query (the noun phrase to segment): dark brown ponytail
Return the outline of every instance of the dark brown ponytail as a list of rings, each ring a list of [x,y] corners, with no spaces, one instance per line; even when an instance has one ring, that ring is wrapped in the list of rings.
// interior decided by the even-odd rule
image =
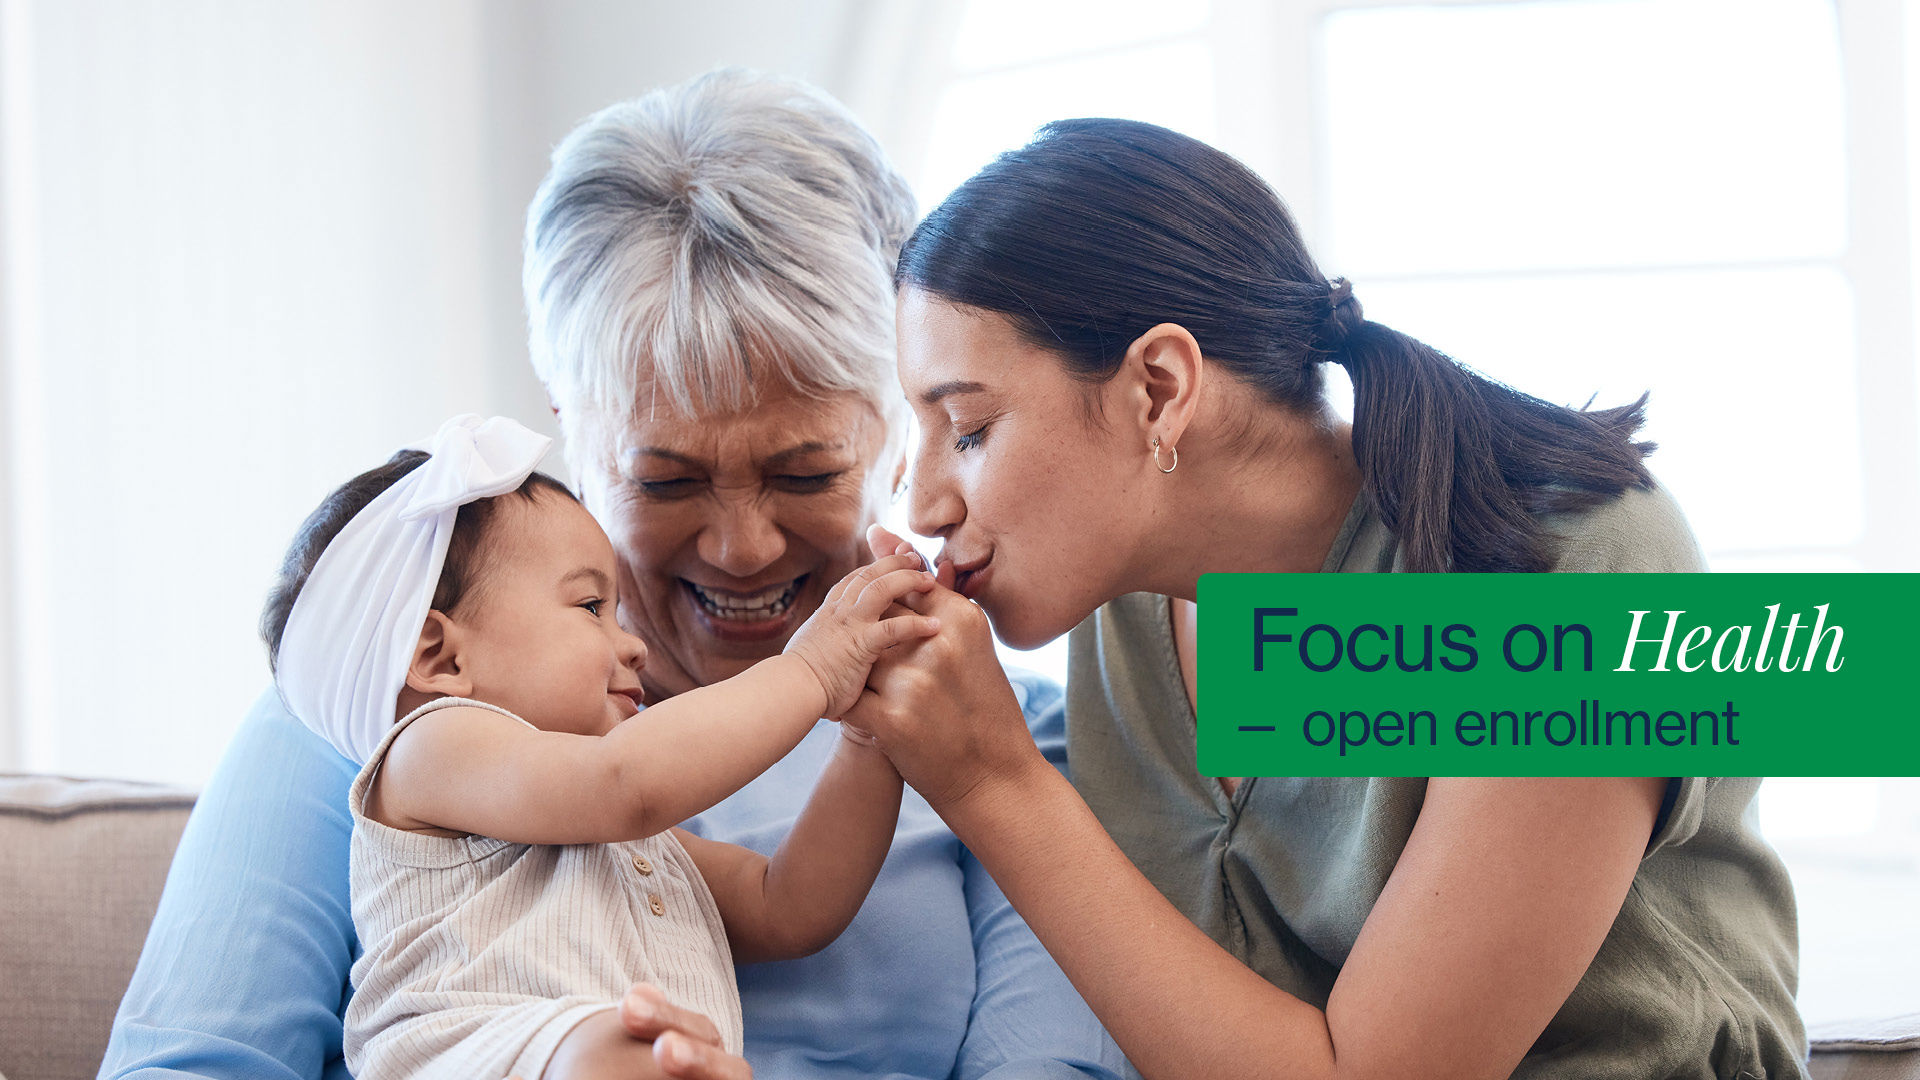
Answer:
[[[1328,335],[1331,359],[1347,369],[1354,387],[1354,449],[1368,489],[1385,522],[1401,541],[1404,561],[1409,570],[1539,571],[1551,568],[1555,554],[1535,515],[1589,508],[1628,488],[1652,483],[1642,460],[1652,444],[1631,440],[1642,423],[1646,396],[1615,409],[1575,410],[1553,405],[1472,372],[1431,347],[1381,324],[1366,321],[1344,280],[1333,284]]]
[[[1268,186],[1231,156],[1167,129],[1132,121],[1084,118],[1048,124],[1029,145],[1002,155],[949,196],[915,231],[902,250],[895,282],[1005,316],[1028,340],[1055,352],[1079,378],[1111,379],[1132,340],[1159,322],[1177,323],[1193,334],[1206,356],[1284,407],[1312,416],[1322,409],[1322,361],[1340,362],[1355,383],[1354,446],[1369,495],[1400,543],[1410,571],[1544,571],[1554,563],[1553,541],[1535,515],[1591,507],[1631,487],[1652,484],[1642,459],[1653,447],[1631,438],[1642,424],[1645,396],[1627,406],[1593,411],[1558,407],[1479,376],[1424,344],[1365,318],[1347,282],[1327,282],[1305,250],[1290,216]]]

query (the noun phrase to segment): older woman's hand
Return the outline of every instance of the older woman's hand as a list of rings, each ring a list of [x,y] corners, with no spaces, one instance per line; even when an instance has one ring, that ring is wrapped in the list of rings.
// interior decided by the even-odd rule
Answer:
[[[641,1062],[636,1080],[657,1076],[675,1080],[751,1080],[752,1069],[744,1059],[723,1050],[717,1026],[704,1015],[671,1004],[657,987],[644,983],[634,985],[617,1008],[619,1026],[630,1039],[651,1043],[652,1068]],[[556,1062],[565,1070],[565,1058],[575,1037],[571,1035],[549,1065],[548,1074],[554,1073]],[[595,1034],[595,1038],[619,1040],[621,1036],[611,1030]],[[606,1014],[596,1014],[587,1024],[603,1018]],[[524,1080],[515,1075],[505,1080]]]
[[[718,1028],[707,1016],[671,1004],[660,990],[643,982],[633,987],[620,1003],[619,1014],[622,1025],[633,1038],[652,1041],[655,1060],[666,1076],[681,1080],[751,1080],[752,1070],[745,1060],[723,1050]]]
[[[944,565],[939,572],[940,587],[903,598],[907,607],[940,620],[940,629],[934,637],[893,647],[873,667],[865,692],[842,720],[868,737],[888,755],[901,775],[944,817],[956,805],[1000,783],[1018,783],[1024,771],[1036,767],[1052,771],[1033,741],[1017,698],[998,659],[987,617],[978,606],[950,589],[951,569]],[[869,543],[878,555],[911,550],[902,540],[877,525],[869,529]]]

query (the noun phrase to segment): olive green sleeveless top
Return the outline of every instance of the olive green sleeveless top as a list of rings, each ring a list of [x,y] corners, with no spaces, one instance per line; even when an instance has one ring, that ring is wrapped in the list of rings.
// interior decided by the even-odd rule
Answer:
[[[1166,597],[1142,593],[1110,602],[1071,634],[1067,715],[1069,765],[1074,783],[1118,845],[1167,898],[1232,955],[1288,993],[1321,1007],[1410,836],[1425,795],[1425,778],[1326,779],[1269,777],[1244,780],[1232,796],[1196,769],[1195,722],[1177,661]],[[1805,1076],[1806,1040],[1793,1000],[1798,972],[1794,896],[1783,864],[1758,834],[1753,801],[1758,779],[1678,778],[1620,914],[1590,968],[1513,1075],[1528,1078],[1788,1078]],[[1705,568],[1685,519],[1664,490],[1631,491],[1590,512],[1542,520],[1563,539],[1557,571],[1697,571]],[[1350,513],[1322,569],[1327,572],[1392,572],[1401,568],[1397,545],[1363,494]]]

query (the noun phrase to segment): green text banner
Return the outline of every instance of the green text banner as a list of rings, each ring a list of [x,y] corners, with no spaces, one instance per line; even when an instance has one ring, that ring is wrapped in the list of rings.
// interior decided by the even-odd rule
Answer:
[[[1208,776],[1309,776],[1920,775],[1920,636],[1913,627],[1920,574],[1209,574],[1200,582],[1198,767]]]

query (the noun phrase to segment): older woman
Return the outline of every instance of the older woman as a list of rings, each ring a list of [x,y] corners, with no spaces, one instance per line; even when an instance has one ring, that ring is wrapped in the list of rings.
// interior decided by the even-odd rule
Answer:
[[[1591,412],[1559,408],[1482,379],[1421,343],[1364,317],[1349,285],[1322,277],[1274,193],[1228,155],[1162,128],[1108,119],[1057,122],[968,181],[918,228],[900,259],[900,375],[924,431],[914,466],[913,525],[943,537],[951,591],[930,598],[944,631],[878,668],[850,722],[864,727],[985,863],[1145,1076],[1780,1077],[1802,1075],[1806,1049],[1794,1003],[1795,911],[1785,871],[1746,815],[1757,781],[1719,778],[1205,778],[1195,771],[1196,582],[1205,572],[1698,571],[1702,561],[1682,515],[1643,467],[1639,406]],[[1028,647],[1071,630],[1067,725],[1072,786],[1037,753],[994,657],[980,608],[1007,642]],[[1352,427],[1323,399],[1323,364],[1340,363],[1356,384]]]
[[[559,417],[576,483],[618,549],[622,614],[652,648],[644,683],[652,701],[725,677],[778,650],[836,580],[862,558],[861,537],[897,480],[901,411],[892,366],[891,262],[913,216],[910,197],[871,139],[829,98],[796,83],[725,71],[606,110],[584,122],[559,148],[529,214],[525,274],[535,362]],[[657,1041],[655,1057],[670,1076],[766,1077],[1111,1075],[1127,1068],[1110,1041],[980,866],[920,799],[908,798],[887,864],[861,913],[840,940],[814,957],[741,970],[747,1062],[718,1052],[708,1024],[639,987],[624,1006],[630,1032]],[[347,764],[267,696],[248,719],[190,822],[103,1067],[103,1076],[338,1077],[345,975],[356,949],[347,907]],[[786,761],[687,827],[765,851],[779,843],[839,735],[825,722]],[[1019,689],[1040,740],[1059,749],[1058,690],[1027,681]]]

